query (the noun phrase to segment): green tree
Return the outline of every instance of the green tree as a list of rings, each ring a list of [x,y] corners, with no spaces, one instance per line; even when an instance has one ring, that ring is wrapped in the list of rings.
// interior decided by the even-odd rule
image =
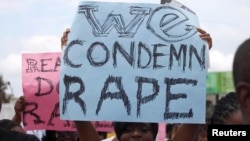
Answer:
[[[6,91],[7,90],[9,85],[10,85],[10,82],[5,82],[2,75],[0,75],[0,95],[2,98],[2,102],[5,103],[9,103],[12,95],[14,94],[7,94]]]

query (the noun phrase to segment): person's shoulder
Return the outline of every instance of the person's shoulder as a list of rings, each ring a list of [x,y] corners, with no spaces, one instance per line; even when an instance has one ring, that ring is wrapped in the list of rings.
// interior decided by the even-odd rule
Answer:
[[[13,135],[13,133],[6,129],[0,127],[0,141],[6,141],[4,140],[8,141],[6,140],[10,141],[14,140]]]
[[[39,141],[39,140],[35,135],[29,134],[25,134],[14,131],[7,130],[2,128],[0,128],[0,141]]]

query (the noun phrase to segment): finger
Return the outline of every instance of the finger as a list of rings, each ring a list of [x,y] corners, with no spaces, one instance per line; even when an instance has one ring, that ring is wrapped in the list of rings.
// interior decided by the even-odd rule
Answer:
[[[20,102],[23,103],[21,104],[26,103],[26,99],[23,95],[21,98],[20,96]]]
[[[197,29],[196,27],[197,31],[201,33],[201,34],[205,34],[206,32],[206,31],[202,29],[197,27]]]
[[[69,31],[70,33],[70,28],[65,28],[67,29],[63,32],[63,36],[61,38],[61,48],[62,50],[63,46],[66,46],[67,45],[68,35]]]
[[[25,100],[26,100],[24,96],[21,96],[20,99],[23,103]]]
[[[66,32],[63,32],[63,37],[66,37],[68,33],[69,32],[64,31]]]
[[[211,34],[205,33],[207,34],[201,34],[200,37],[208,43],[209,49],[213,48],[212,47],[212,39],[210,35]]]
[[[65,37],[61,37],[61,42],[62,46],[65,45]]]
[[[201,35],[200,37],[205,40],[212,40],[209,34],[205,35]]]
[[[70,32],[70,29],[68,27],[63,33],[63,37],[67,37],[69,32]]]
[[[70,32],[70,28],[66,28],[66,33],[69,33]]]

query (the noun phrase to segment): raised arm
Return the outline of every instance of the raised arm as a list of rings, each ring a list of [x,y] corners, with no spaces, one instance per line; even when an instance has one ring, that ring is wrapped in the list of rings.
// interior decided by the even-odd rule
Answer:
[[[173,139],[173,141],[194,141],[195,138],[198,132],[198,130],[200,126],[200,124],[181,124],[178,128],[175,135]]]
[[[12,119],[12,121],[16,122],[20,124],[22,121],[22,113],[25,108],[25,105],[26,101],[24,96],[20,96],[15,103],[14,108],[15,114]]]
[[[94,126],[93,125],[90,121],[74,121],[77,129],[77,133],[78,131],[80,141],[99,141],[99,137],[97,131],[96,131]]]
[[[79,137],[80,141],[99,141],[99,137],[97,132],[95,128],[91,122],[89,121],[74,121]],[[70,29],[68,28],[63,32],[63,36],[61,38],[61,48],[62,50],[64,46],[66,46],[68,38],[68,34],[70,31]]]

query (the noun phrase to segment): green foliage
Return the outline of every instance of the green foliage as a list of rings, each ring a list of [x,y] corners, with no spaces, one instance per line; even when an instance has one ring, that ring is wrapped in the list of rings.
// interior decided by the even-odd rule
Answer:
[[[9,103],[11,98],[11,94],[7,94],[6,91],[8,87],[9,84],[10,86],[10,83],[9,82],[5,82],[2,75],[0,75],[0,95],[3,103]]]

